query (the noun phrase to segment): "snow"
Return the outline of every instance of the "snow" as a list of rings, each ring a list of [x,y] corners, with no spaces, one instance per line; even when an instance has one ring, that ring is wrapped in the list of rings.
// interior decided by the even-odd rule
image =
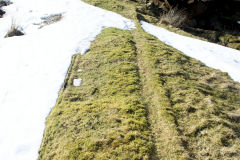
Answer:
[[[73,81],[73,85],[77,87],[79,87],[81,85],[82,81],[82,79],[80,78],[75,79]]]
[[[32,160],[37,159],[39,149],[44,129],[45,118],[54,106],[58,96],[58,92],[63,84],[66,73],[71,62],[71,57],[79,52],[83,54],[89,49],[91,41],[106,27],[115,27],[123,29],[130,29],[134,27],[133,22],[117,14],[94,7],[84,3],[79,0],[12,0],[13,4],[3,8],[7,13],[0,20],[0,120],[0,160]],[[21,26],[25,34],[24,36],[5,38],[4,37],[11,25],[12,21]],[[52,15],[62,15],[62,21],[45,26],[41,28],[45,17],[49,17]]]
[[[212,43],[207,42],[176,34],[167,30],[147,23],[143,21],[141,21],[142,26],[145,31],[155,36],[160,40],[165,43],[181,51],[185,54],[191,57],[199,60],[204,63],[208,66],[216,69],[220,69],[221,71],[226,72],[236,81],[240,82],[240,51]]]

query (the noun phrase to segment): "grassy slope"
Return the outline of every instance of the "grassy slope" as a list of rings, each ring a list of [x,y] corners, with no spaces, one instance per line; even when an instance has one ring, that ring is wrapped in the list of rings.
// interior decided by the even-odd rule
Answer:
[[[207,67],[200,62],[186,56],[180,52],[166,45],[149,35],[144,33],[140,34],[133,30],[138,50],[138,56],[140,71],[142,77],[143,87],[143,97],[146,97],[148,101],[149,117],[153,132],[158,155],[159,159],[186,159],[190,158],[197,159],[240,159],[240,145],[240,125],[225,113],[238,110],[240,107],[240,84],[234,82],[224,73]]]
[[[105,29],[102,34],[98,36],[91,46],[91,51],[83,56],[77,54],[73,65],[69,72],[69,77],[61,93],[56,106],[51,112],[47,119],[45,134],[40,151],[39,159],[55,159],[59,160],[74,159],[132,159],[148,159],[152,151],[152,146],[149,134],[148,123],[146,117],[146,108],[142,103],[140,93],[139,76],[136,62],[135,47],[131,35],[129,31],[123,31],[116,29]],[[83,80],[81,87],[74,87],[72,84],[73,79],[80,76]],[[78,72],[77,69],[82,69],[84,72]]]
[[[45,134],[40,151],[39,159],[111,159],[147,159],[240,159],[240,125],[230,113],[240,109],[240,85],[231,80],[227,74],[210,68],[198,61],[188,57],[159,41],[154,37],[142,31],[137,21],[137,13],[133,1],[126,5],[125,1],[109,0],[94,0],[90,2],[105,9],[115,11],[129,18],[134,19],[138,28],[130,32],[116,29],[106,29],[93,43],[89,53],[83,56],[78,55],[74,58],[73,65],[70,70],[65,84],[60,94],[58,103],[47,118]],[[81,87],[72,87],[72,80],[77,77],[83,78],[83,83]],[[76,71],[83,68],[83,72]]]

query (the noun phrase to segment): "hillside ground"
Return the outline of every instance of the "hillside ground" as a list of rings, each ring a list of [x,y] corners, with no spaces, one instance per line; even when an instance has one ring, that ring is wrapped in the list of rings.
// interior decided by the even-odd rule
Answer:
[[[52,110],[46,121],[46,127],[41,147],[39,151],[39,159],[140,159],[240,159],[240,125],[235,113],[240,110],[240,84],[232,80],[227,74],[208,67],[196,60],[189,57],[156,39],[142,30],[138,20],[141,16],[133,5],[119,1],[93,0],[91,4],[114,11],[134,20],[137,28],[129,32],[113,28],[105,29],[93,42],[89,51],[84,55],[76,55],[73,60],[56,105]],[[83,83],[79,86],[74,86],[73,80],[81,77]],[[152,17],[144,17],[147,19]]]

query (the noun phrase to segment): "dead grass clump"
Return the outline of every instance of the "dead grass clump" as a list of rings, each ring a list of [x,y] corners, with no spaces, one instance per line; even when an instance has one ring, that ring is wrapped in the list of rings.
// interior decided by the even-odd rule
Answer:
[[[16,36],[20,36],[24,35],[24,34],[21,27],[17,25],[16,24],[13,20],[11,27],[7,33],[5,37],[5,38],[10,37]]]
[[[61,92],[56,106],[52,111],[47,120],[45,133],[40,151],[39,159],[137,159],[217,159],[221,160],[230,159],[240,159],[240,123],[238,123],[238,116],[240,104],[240,84],[235,82],[225,73],[212,69],[172,48],[161,42],[154,37],[142,31],[141,27],[137,20],[136,10],[129,2],[126,6],[125,1],[111,0],[84,0],[87,2],[102,8],[114,11],[135,20],[137,29],[131,31],[132,35],[124,31],[120,32],[115,30],[104,32],[94,41],[89,52],[82,57],[78,55]],[[84,78],[80,88],[72,85],[73,79],[79,77]],[[80,68],[84,72],[77,72]],[[153,144],[149,136],[153,137]]]
[[[147,97],[149,113],[149,120],[152,127],[156,149],[156,153],[159,159],[239,159],[240,148],[239,132],[240,125],[239,122],[240,87],[239,83],[235,83],[227,74],[210,68],[197,61],[162,43],[153,37],[142,32],[134,34],[139,58],[140,75],[142,75],[143,89],[144,90],[143,97]]]
[[[187,20],[187,15],[185,11],[186,10],[180,9],[177,7],[175,7],[171,9],[167,12],[162,13],[160,17],[160,21],[159,22],[160,24],[171,25],[175,27],[179,27],[177,28],[184,26],[184,24]]]

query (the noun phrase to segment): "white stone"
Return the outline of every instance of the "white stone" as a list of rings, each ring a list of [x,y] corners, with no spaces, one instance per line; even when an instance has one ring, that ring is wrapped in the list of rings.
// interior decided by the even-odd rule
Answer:
[[[82,81],[82,79],[80,78],[76,79],[73,80],[73,85],[77,87],[79,87],[81,85]]]
[[[83,72],[83,70],[81,69],[76,70],[79,72]]]

